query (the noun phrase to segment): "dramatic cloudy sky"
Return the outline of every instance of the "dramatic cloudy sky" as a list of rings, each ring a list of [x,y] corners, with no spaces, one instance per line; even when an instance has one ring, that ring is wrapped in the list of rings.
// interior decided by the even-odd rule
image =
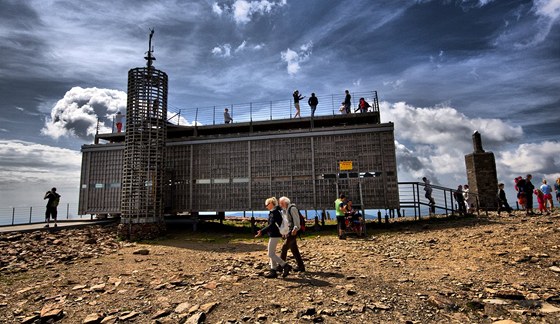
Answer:
[[[143,65],[149,27],[156,30],[154,41],[157,67],[169,74],[169,106],[177,108],[244,102],[289,99],[293,89],[327,95],[347,89],[354,91],[379,90],[382,120],[395,122],[400,181],[416,181],[426,174],[441,185],[452,186],[466,182],[464,155],[472,151],[471,134],[476,129],[482,133],[485,148],[496,154],[500,180],[509,184],[515,175],[531,172],[538,179],[560,177],[560,22],[560,0],[509,1],[487,0],[351,0],[287,0],[97,1],[1,0],[0,5],[0,168],[0,206],[42,205],[42,192],[55,185],[69,202],[77,202],[81,145],[92,142],[97,118],[101,118],[101,131],[111,126],[107,118],[126,106],[127,70]]]

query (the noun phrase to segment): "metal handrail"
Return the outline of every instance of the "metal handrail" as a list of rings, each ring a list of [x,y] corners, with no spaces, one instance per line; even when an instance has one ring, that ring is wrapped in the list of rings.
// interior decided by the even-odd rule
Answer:
[[[45,221],[45,206],[26,206],[24,207],[12,207],[0,208],[0,226],[11,226],[16,225],[40,223]],[[83,215],[78,215],[78,203],[66,203],[58,206],[58,220],[79,219],[83,218]]]
[[[223,124],[223,119],[219,118],[227,107],[230,115],[233,119],[233,122],[250,122],[293,118],[296,112],[292,99],[282,99],[284,100],[267,101],[217,105],[202,107],[181,108],[168,105],[168,122],[178,125],[184,125],[185,121],[189,126],[200,125],[208,125]],[[344,100],[345,94],[341,94],[322,96],[317,96],[319,103],[315,112],[314,116],[327,116],[340,114],[339,107]],[[379,112],[379,107],[377,91],[368,91],[364,92],[357,92],[351,93],[352,98],[351,113],[355,113],[360,98],[363,97],[372,107],[367,111],[372,112]],[[310,117],[311,113],[310,108],[307,102],[308,96],[300,101],[300,111],[302,117]]]
[[[426,198],[424,198],[423,189],[426,185],[421,182],[398,182],[399,187],[400,205],[401,208],[409,208],[414,210],[414,218],[421,218],[422,214],[422,207],[427,207],[428,210],[431,206]],[[459,192],[455,189],[436,185],[430,185],[432,188],[432,196],[436,203],[434,207],[436,211],[439,210],[444,212],[447,217],[450,213],[455,214],[458,209],[455,204],[457,203],[453,193]],[[475,210],[478,216],[480,213],[479,195],[475,192],[469,191],[469,195],[473,195],[475,198]]]

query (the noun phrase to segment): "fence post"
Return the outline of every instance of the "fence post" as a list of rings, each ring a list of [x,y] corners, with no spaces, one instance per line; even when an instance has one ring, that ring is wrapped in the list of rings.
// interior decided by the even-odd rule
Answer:
[[[13,207],[12,216],[12,225],[14,225],[15,213],[15,207]]]
[[[32,219],[32,207],[30,207],[29,218],[29,223],[31,223]]]
[[[252,117],[253,117],[252,114],[252,101],[250,104],[250,120],[251,124],[253,120]]]
[[[290,99],[290,120],[292,117],[292,102]]]
[[[198,123],[197,119],[198,121],[198,108],[196,108],[195,117],[195,127],[196,127]]]
[[[270,120],[274,119],[273,118],[272,113],[272,101],[270,101]]]
[[[67,215],[66,219],[69,219],[69,203],[67,203]]]

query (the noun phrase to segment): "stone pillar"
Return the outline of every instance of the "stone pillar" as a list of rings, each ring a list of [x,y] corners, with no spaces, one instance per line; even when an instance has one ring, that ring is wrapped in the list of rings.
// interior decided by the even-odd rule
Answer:
[[[491,210],[497,210],[497,205],[496,198],[498,181],[494,154],[491,152],[485,152],[482,148],[482,142],[480,134],[477,130],[473,135],[473,146],[474,152],[470,154],[465,155],[465,159],[468,183],[470,191],[479,195],[479,208]]]

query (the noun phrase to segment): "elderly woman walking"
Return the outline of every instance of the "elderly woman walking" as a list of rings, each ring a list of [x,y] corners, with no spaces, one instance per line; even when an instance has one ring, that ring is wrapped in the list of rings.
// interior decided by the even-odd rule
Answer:
[[[282,272],[282,277],[286,277],[289,273],[292,267],[280,258],[276,253],[276,248],[282,237],[280,233],[280,227],[282,224],[282,220],[281,209],[278,205],[278,200],[274,197],[266,199],[265,205],[269,212],[268,222],[267,226],[258,231],[255,237],[260,237],[264,233],[268,233],[270,238],[268,244],[268,256],[270,260],[270,271],[264,275],[267,278],[275,278],[278,276],[277,271]]]

